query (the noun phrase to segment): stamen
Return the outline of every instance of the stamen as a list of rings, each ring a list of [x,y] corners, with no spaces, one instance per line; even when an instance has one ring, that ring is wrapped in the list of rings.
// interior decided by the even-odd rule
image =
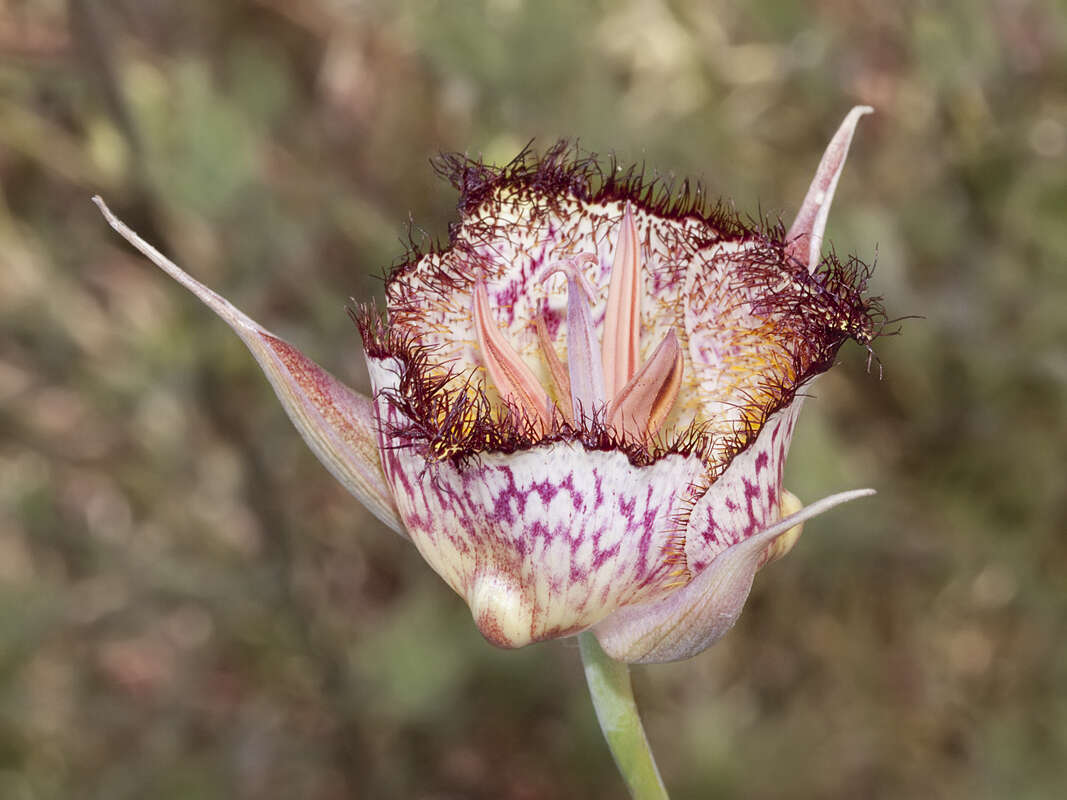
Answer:
[[[589,304],[584,292],[580,291],[574,280],[568,277],[568,306],[567,325],[568,363],[574,419],[579,420],[585,415],[591,419],[605,403],[606,399],[603,374],[600,363],[596,356],[597,342]]]
[[[862,116],[873,113],[873,108],[866,106],[856,106],[849,112],[830,142],[821,160],[798,214],[786,236],[787,252],[814,272],[821,259],[821,246],[831,204],[857,124]]]
[[[605,387],[608,397],[614,397],[630,380],[636,371],[639,359],[640,295],[640,273],[641,263],[637,231],[630,204],[627,203],[621,224],[613,262],[604,327],[602,358]]]
[[[539,342],[556,389],[557,406],[566,423],[573,426],[574,420],[572,413],[572,400],[570,383],[567,371],[556,352],[554,345],[548,333],[546,325],[542,316],[538,315],[535,319],[535,328]]]
[[[656,433],[670,412],[677,397],[683,376],[684,360],[675,332],[671,329],[647,361],[613,400],[608,412],[608,423],[626,438],[641,441],[646,440]]]
[[[479,281],[475,285],[473,303],[473,319],[480,349],[490,376],[504,402],[516,409],[532,422],[539,420],[546,429],[551,423],[551,401],[541,384],[504,337],[492,316],[489,306],[487,291],[483,282]]]

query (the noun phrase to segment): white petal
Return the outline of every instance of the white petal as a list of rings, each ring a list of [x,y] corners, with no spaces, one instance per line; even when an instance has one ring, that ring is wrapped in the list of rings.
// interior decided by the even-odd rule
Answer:
[[[686,578],[678,518],[690,498],[686,490],[704,473],[700,458],[670,455],[648,466],[635,467],[622,452],[588,450],[575,442],[554,442],[513,453],[479,453],[459,468],[446,459],[429,465],[416,448],[394,434],[406,421],[385,398],[397,384],[400,366],[395,360],[368,359],[381,421],[383,465],[394,491],[399,512],[417,548],[429,564],[469,605],[481,632],[496,645],[511,647],[579,632],[602,619],[623,604],[661,597]]]
[[[727,436],[745,425],[746,416],[776,400],[779,386],[789,382],[796,364],[793,327],[785,324],[781,310],[763,309],[767,287],[749,285],[752,279],[747,273],[752,262],[767,259],[766,244],[760,240],[718,243],[689,264],[684,297],[684,325],[695,386],[691,393],[700,403],[698,418],[714,422],[714,432]],[[808,309],[802,308],[792,312],[803,314]]]
[[[742,610],[764,550],[781,536],[802,522],[845,502],[873,494],[873,490],[863,489],[830,496],[810,505],[724,551],[701,573],[688,584],[662,600],[624,607],[595,627],[594,631],[604,650],[615,659],[631,663],[655,663],[685,659],[701,652],[720,638],[734,625]]]
[[[113,214],[100,197],[93,197],[95,202],[111,226],[138,250],[207,305],[232,328],[247,346],[267,377],[291,420],[310,448],[336,479],[383,522],[403,536],[404,532],[383,472],[377,449],[376,421],[372,401],[346,386],[290,345],[269,332],[222,297],[194,279],[141,238]]]

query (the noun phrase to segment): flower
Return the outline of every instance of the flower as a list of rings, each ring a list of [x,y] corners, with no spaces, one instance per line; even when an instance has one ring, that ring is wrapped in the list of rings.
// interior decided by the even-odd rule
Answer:
[[[387,277],[385,314],[366,307],[353,312],[363,338],[374,398],[355,392],[168,261],[101,207],[116,229],[229,322],[259,361],[295,425],[330,471],[379,518],[410,539],[427,562],[470,606],[475,622],[488,641],[510,648],[592,629],[609,656],[629,662],[668,661],[695,655],[716,640],[737,620],[758,567],[790,549],[805,519],[867,491],[839,494],[804,508],[782,485],[782,469],[806,384],[831,366],[839,347],[850,338],[869,348],[882,317],[878,303],[863,296],[869,271],[859,262],[820,255],[827,214],[855,127],[869,107],[851,110],[833,138],[791,229],[742,219],[687,184],[676,194],[645,183],[634,170],[605,169],[561,143],[538,159],[526,152],[502,169],[450,155],[438,167],[460,189],[460,216],[445,247],[413,253]]]

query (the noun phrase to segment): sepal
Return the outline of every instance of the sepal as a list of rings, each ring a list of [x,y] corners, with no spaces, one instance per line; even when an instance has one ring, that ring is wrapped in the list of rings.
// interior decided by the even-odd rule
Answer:
[[[222,297],[194,279],[139,236],[114,215],[100,197],[92,198],[113,229],[150,260],[192,293],[228,324],[247,346],[268,379],[292,422],[313,452],[336,479],[377,517],[395,531],[406,536],[382,468],[378,452],[377,425],[373,403],[369,398],[349,388],[294,347],[265,329]]]
[[[788,248],[791,254],[813,272],[821,260],[821,247],[830,208],[855,130],[861,117],[874,112],[871,106],[855,106],[848,113],[828,145],[796,218],[787,235]]]

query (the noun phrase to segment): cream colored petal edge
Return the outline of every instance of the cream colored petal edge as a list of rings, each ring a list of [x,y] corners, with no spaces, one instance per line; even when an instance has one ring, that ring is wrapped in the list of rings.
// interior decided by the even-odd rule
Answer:
[[[383,472],[377,447],[377,424],[373,403],[369,398],[354,391],[305,356],[297,349],[269,332],[222,297],[194,279],[144,240],[114,215],[98,195],[92,199],[113,229],[150,260],[198,298],[228,324],[247,346],[268,379],[292,422],[310,448],[335,478],[379,519],[401,535],[406,535]]]
[[[735,623],[747,598],[764,550],[778,538],[807,520],[846,502],[874,494],[873,489],[862,489],[832,495],[807,506],[719,554],[711,564],[688,584],[662,600],[622,608],[593,628],[602,647],[614,659],[631,663],[657,663],[685,659],[700,653],[725,634]]]

